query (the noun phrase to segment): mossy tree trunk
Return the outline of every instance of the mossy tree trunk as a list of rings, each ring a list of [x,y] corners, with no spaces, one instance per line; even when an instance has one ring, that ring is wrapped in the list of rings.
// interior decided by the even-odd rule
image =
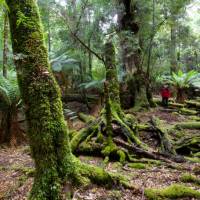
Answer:
[[[44,43],[44,39],[37,5],[34,0],[15,0],[17,1],[7,0],[7,4],[9,8],[9,16],[12,41],[14,55],[18,57],[15,61],[17,72],[19,85],[21,93],[26,109],[26,117],[28,124],[28,132],[32,153],[32,157],[34,158],[36,169],[36,174],[31,196],[31,199],[58,199],[61,181],[61,177],[65,175],[66,165],[71,155],[68,141],[66,125],[64,120],[60,95],[60,91],[51,71],[49,65],[47,51]]]
[[[119,26],[120,32],[119,36],[121,40],[120,44],[121,42],[122,59],[124,67],[127,73],[132,74],[131,79],[135,80],[133,81],[129,81],[129,84],[134,83],[128,88],[134,87],[135,91],[132,90],[130,91],[134,97],[135,107],[137,110],[142,108],[146,108],[150,106],[149,105],[146,93],[146,85],[145,78],[146,76],[142,68],[141,56],[142,54],[140,47],[139,34],[138,36],[140,27],[138,22],[136,20],[137,16],[136,15],[139,11],[139,10],[135,2],[131,1],[120,1],[124,8],[124,12],[120,15],[119,20]]]
[[[9,16],[13,50],[14,54],[18,59],[15,60],[19,85],[22,97],[26,110],[26,117],[28,124],[28,134],[31,148],[32,156],[35,162],[36,171],[34,183],[30,197],[30,199],[39,200],[60,199],[61,186],[65,177],[69,181],[79,184],[88,184],[92,180],[98,183],[108,184],[112,182],[113,179],[111,175],[107,173],[102,169],[87,165],[82,163],[72,155],[68,137],[67,127],[64,119],[60,91],[58,85],[55,80],[49,66],[47,50],[44,44],[44,40],[40,18],[37,5],[35,0],[6,0],[9,10]]]

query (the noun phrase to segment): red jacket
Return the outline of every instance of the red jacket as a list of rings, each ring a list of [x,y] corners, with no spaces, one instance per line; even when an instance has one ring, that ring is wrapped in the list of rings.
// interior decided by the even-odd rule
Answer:
[[[164,98],[169,98],[170,96],[170,92],[168,88],[162,88],[161,91],[161,96]]]

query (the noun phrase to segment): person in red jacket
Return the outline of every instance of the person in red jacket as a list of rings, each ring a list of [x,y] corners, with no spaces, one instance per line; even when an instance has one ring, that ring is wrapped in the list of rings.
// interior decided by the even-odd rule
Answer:
[[[170,91],[168,87],[168,85],[164,85],[162,89],[161,90],[162,101],[162,105],[166,107],[168,106],[168,101],[170,97],[171,96]]]

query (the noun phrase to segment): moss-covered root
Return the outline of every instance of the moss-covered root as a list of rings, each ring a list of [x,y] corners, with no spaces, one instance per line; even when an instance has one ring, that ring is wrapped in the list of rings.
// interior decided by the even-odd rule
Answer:
[[[176,153],[171,141],[170,140],[168,133],[166,130],[166,129],[159,119],[155,117],[152,117],[151,119],[151,123],[153,127],[159,138],[160,142],[161,149],[162,153],[169,155],[176,155]]]
[[[133,189],[133,188],[128,182],[127,178],[124,176],[117,174],[109,173],[107,172],[103,169],[99,167],[94,166],[82,163],[78,159],[74,157],[73,159],[73,163],[75,164],[69,166],[69,168],[72,168],[68,171],[70,172],[67,177],[67,179],[71,179],[73,184],[79,186],[86,186],[92,182],[93,183],[100,185],[106,186],[110,188],[115,185],[122,186],[125,188]]]
[[[186,173],[182,175],[180,179],[182,182],[189,183],[193,183],[199,186],[200,186],[200,179],[193,175],[188,173]]]
[[[78,116],[80,120],[86,123],[89,123],[95,121],[95,118],[93,116],[84,114],[85,113],[79,113]]]
[[[175,125],[175,128],[180,129],[200,129],[200,122],[183,122],[185,123],[180,123]]]
[[[195,190],[190,188],[183,185],[174,184],[170,186],[163,189],[145,189],[145,196],[150,200],[157,200],[172,199],[189,198],[195,198],[200,199],[200,192],[199,192]]]

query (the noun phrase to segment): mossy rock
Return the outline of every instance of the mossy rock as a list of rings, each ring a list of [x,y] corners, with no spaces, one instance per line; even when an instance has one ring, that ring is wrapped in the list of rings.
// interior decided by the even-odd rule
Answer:
[[[128,167],[136,169],[144,169],[148,168],[148,164],[140,163],[130,163],[129,162]]]
[[[163,200],[172,199],[189,198],[195,198],[200,199],[200,192],[197,191],[186,186],[177,184],[172,184],[172,185],[163,189],[145,189],[145,196],[150,200]]]
[[[189,183],[193,183],[199,186],[200,186],[200,179],[193,175],[188,173],[186,173],[182,175],[180,179],[182,182]]]

